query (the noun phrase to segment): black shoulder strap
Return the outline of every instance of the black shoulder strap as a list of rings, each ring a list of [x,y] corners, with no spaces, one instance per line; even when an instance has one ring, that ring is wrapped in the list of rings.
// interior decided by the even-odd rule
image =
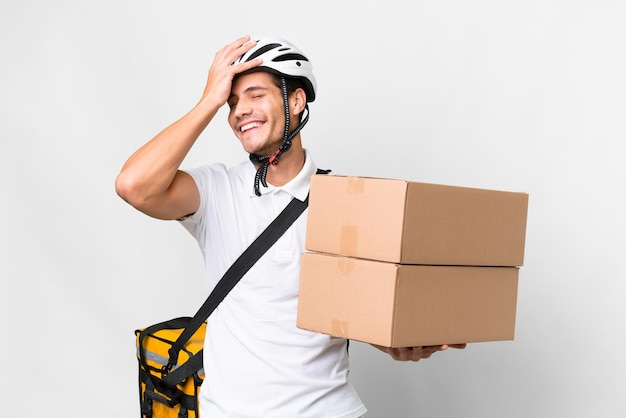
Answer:
[[[169,371],[177,362],[179,352],[186,343],[244,275],[269,248],[277,241],[308,206],[308,194],[304,202],[294,198],[278,216],[253,242],[238,258],[222,277],[208,297],[181,334],[171,347],[169,351],[170,357],[167,367]],[[330,170],[317,169],[317,174],[327,174]]]

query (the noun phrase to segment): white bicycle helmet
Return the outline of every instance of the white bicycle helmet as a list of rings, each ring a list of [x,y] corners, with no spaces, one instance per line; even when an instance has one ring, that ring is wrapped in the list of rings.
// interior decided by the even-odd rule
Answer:
[[[306,56],[294,45],[282,39],[276,38],[261,38],[256,40],[258,44],[249,51],[242,55],[234,64],[249,61],[258,57],[262,58],[262,64],[244,73],[259,71],[268,71],[281,76],[297,78],[303,81],[307,97],[307,102],[314,102],[317,88],[312,65]]]
[[[277,38],[259,38],[254,48],[244,54],[235,61],[233,65],[252,60],[260,56],[263,61],[260,65],[241,73],[241,75],[259,71],[265,71],[275,74],[280,78],[285,114],[285,124],[283,141],[280,147],[271,155],[264,155],[250,154],[250,160],[258,166],[254,184],[254,191],[257,196],[261,195],[260,186],[268,187],[266,179],[269,165],[277,165],[281,156],[290,149],[292,139],[303,127],[307,123],[309,116],[308,102],[314,102],[316,95],[316,82],[312,69],[312,64],[308,59],[298,48],[284,40]],[[290,133],[290,114],[287,96],[287,78],[294,78],[301,81],[307,97],[307,103],[305,107],[305,116],[300,120],[299,125]]]

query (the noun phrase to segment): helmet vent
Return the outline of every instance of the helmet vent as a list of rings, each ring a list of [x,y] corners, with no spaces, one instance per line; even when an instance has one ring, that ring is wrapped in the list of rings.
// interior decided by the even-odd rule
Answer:
[[[284,54],[274,58],[272,61],[277,62],[293,60],[297,60],[308,61],[308,59],[304,56],[300,54],[294,53],[287,53],[289,54]]]
[[[250,55],[246,61],[250,61],[263,54],[271,50],[281,46],[281,44],[277,43],[271,43],[260,48],[256,51]]]

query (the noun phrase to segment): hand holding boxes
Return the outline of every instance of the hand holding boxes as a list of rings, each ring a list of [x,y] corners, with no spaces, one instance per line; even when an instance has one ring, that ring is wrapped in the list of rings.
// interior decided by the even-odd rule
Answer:
[[[328,175],[315,175],[311,184],[306,243],[307,252],[303,255],[297,325],[302,328],[389,347],[419,346],[513,339],[514,334],[519,266],[523,265],[528,194],[385,179]]]

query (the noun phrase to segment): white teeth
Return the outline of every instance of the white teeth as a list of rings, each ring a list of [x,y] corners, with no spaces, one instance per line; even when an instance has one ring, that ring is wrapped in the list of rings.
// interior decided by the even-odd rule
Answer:
[[[258,127],[262,126],[262,123],[257,122],[253,122],[242,126],[240,129],[241,132],[244,132],[252,128]]]

